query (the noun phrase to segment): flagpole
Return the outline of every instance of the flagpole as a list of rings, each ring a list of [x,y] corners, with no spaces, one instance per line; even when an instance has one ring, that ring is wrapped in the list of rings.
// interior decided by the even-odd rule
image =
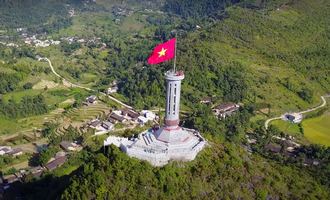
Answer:
[[[174,63],[174,72],[176,72],[176,60],[177,46],[177,32],[175,35],[175,40],[176,38],[175,43],[175,50]]]

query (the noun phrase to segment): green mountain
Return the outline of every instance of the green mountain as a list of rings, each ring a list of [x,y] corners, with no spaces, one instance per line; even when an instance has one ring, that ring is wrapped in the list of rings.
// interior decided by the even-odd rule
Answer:
[[[40,78],[59,83],[47,66],[32,59],[39,55],[48,57],[59,74],[72,82],[103,92],[116,79],[120,90],[114,96],[139,109],[157,109],[164,106],[164,72],[172,67],[172,61],[156,66],[147,65],[146,60],[155,44],[160,43],[174,36],[174,29],[178,35],[178,68],[185,71],[182,93],[182,110],[186,111],[182,117],[183,126],[198,129],[210,144],[193,162],[172,162],[164,167],[156,168],[145,162],[130,158],[113,146],[106,148],[101,147],[104,138],[92,137],[93,133],[82,133],[72,127],[56,129],[60,124],[42,124],[42,132],[49,141],[49,150],[42,151],[40,158],[47,160],[57,151],[61,140],[82,140],[85,147],[81,152],[69,154],[69,162],[37,179],[27,175],[25,183],[17,183],[5,194],[7,199],[97,199],[330,199],[330,166],[330,149],[304,142],[294,156],[285,154],[286,145],[274,139],[274,135],[283,137],[289,133],[272,127],[268,130],[264,129],[264,119],[286,112],[304,109],[319,104],[321,95],[330,92],[330,2],[326,0],[282,0],[270,1],[248,0],[244,1],[226,0],[190,1],[186,0],[150,1],[145,0],[109,1],[105,0],[87,1],[29,1],[27,8],[21,5],[25,1],[18,1],[18,5],[2,0],[10,10],[0,7],[0,25],[5,30],[0,34],[9,34],[12,29],[26,25],[32,34],[47,31],[47,37],[57,40],[74,37],[97,42],[83,43],[62,41],[60,45],[43,48],[35,48],[20,43],[22,47],[10,47],[0,44],[1,73],[0,90],[0,123],[19,122],[26,128],[40,119],[20,119],[20,117],[38,115],[58,108],[66,110],[62,115],[81,121],[82,116],[90,114],[102,115],[103,108],[96,112],[81,108],[82,100],[89,94],[76,89],[62,87],[50,89],[46,87],[38,90],[31,88],[40,82]],[[203,97],[213,97],[215,104],[231,101],[242,105],[241,110],[227,120],[219,120],[215,118],[210,107],[199,103]],[[281,148],[278,154],[265,149],[267,145],[276,143]],[[39,101],[23,97],[27,94],[42,94]],[[247,141],[247,135],[253,136],[258,142],[250,146]],[[68,17],[68,10],[73,8],[77,10],[76,16]],[[125,136],[138,133],[139,129],[120,133]],[[65,100],[74,101],[73,105],[59,107]],[[105,104],[115,109],[119,106],[102,99]],[[5,115],[19,106],[16,116]],[[40,103],[45,109],[33,112]],[[0,166],[4,166],[8,159],[0,159]],[[17,16],[12,14],[13,10],[23,10]],[[307,161],[318,161],[318,165],[306,164]],[[58,118],[62,114],[52,115],[46,117]],[[298,130],[303,133],[303,128],[299,125]],[[44,7],[43,12],[36,12]],[[51,106],[46,106],[51,101]]]
[[[319,96],[330,91],[329,49],[329,28],[330,21],[328,9],[330,4],[326,1],[300,1],[281,5],[273,10],[261,9],[245,9],[239,6],[227,8],[228,18],[194,33],[179,41],[179,65],[187,72],[187,86],[191,91],[188,95],[219,95],[229,100],[252,102],[270,104],[273,112],[278,113],[284,110],[294,110],[308,107],[312,104],[318,104],[320,100]]]
[[[319,103],[319,95],[330,91],[329,52],[329,1],[309,1],[291,1],[277,7],[253,8],[245,8],[241,5],[226,8],[227,18],[193,32],[179,38],[178,55],[178,65],[186,74],[183,91],[185,104],[195,108],[201,97],[215,95],[223,101],[234,101],[248,104],[253,103],[261,107],[269,104],[273,114],[292,109],[304,108]],[[192,123],[208,136],[211,146],[194,162],[187,164],[175,163],[160,169],[151,168],[148,164],[127,158],[115,148],[108,149],[108,154],[98,155],[81,169],[80,173],[72,178],[69,186],[62,195],[62,199],[97,198],[142,199],[148,198],[155,199],[268,199],[329,199],[328,186],[323,185],[323,181],[315,177],[312,173],[322,173],[281,162],[274,162],[257,155],[248,155],[237,143],[221,139],[224,135],[221,128],[214,125],[214,121],[203,114],[203,108],[197,111]],[[139,89],[147,90],[147,82],[137,74],[135,81],[129,78],[125,80],[127,84],[135,83],[135,92],[127,90],[133,103],[140,98]],[[149,76],[158,69],[153,69],[141,76],[152,82],[156,81]],[[147,98],[155,93],[142,92],[142,98]],[[237,134],[245,121],[240,119],[243,124],[233,132]],[[134,71],[142,74],[147,72]]]

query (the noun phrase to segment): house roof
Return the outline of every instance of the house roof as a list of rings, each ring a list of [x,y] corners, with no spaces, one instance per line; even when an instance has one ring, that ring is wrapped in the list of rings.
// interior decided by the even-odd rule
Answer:
[[[215,109],[221,110],[225,110],[230,109],[237,106],[236,105],[235,103],[223,103],[225,104],[221,104],[215,107]]]
[[[4,182],[11,183],[12,183],[18,180],[18,176],[17,178],[15,174],[11,174],[3,177]]]
[[[138,118],[140,115],[136,112],[132,110],[128,109],[123,109],[125,110],[122,110],[123,115],[127,115],[126,114],[131,117],[134,118]]]
[[[138,120],[139,120],[144,123],[147,123],[148,121],[148,119],[146,117],[140,116],[139,115]]]
[[[281,146],[277,144],[270,143],[265,146],[266,149],[275,153],[279,153],[281,151],[282,147]]]
[[[0,150],[6,151],[11,150],[11,147],[9,146],[0,146]]]
[[[9,148],[7,147],[2,147],[4,148],[0,148],[0,151],[3,151],[5,153],[9,153],[11,150],[10,146]]]
[[[60,145],[63,149],[67,150],[71,147],[75,147],[72,145],[72,142],[66,141],[62,141],[60,144]]]
[[[98,98],[94,95],[92,95],[86,98],[86,100],[90,102],[96,101],[97,99]]]
[[[90,121],[90,126],[94,126],[95,127],[101,123],[101,121],[97,119],[95,121],[94,119],[91,123]]]
[[[61,157],[60,157],[48,163],[47,163],[45,167],[49,170],[53,170],[62,165],[67,161],[67,157],[65,156]]]
[[[87,98],[89,99],[94,99],[98,98],[94,95],[92,95]]]
[[[110,127],[114,125],[112,123],[108,121],[104,121],[103,123],[102,121],[102,124],[107,126]]]
[[[126,119],[122,116],[118,115],[114,113],[111,113],[109,117],[118,121],[122,122]]]
[[[212,97],[205,97],[201,99],[201,102],[211,102],[212,101]]]
[[[7,153],[10,155],[14,155],[18,153],[22,153],[23,152],[21,148],[16,148],[11,151]]]

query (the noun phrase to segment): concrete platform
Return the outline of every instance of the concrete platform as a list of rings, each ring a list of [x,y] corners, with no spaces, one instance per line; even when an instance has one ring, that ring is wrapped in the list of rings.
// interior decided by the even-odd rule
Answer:
[[[178,127],[180,128],[174,131],[164,130],[164,128],[155,131],[151,129],[141,133],[138,137],[131,140],[124,138],[114,137],[110,136],[105,142],[105,146],[112,144],[118,146],[124,152],[131,157],[137,158],[142,160],[146,160],[155,166],[162,166],[168,164],[172,160],[185,161],[189,161],[194,160],[198,153],[205,147],[206,143],[205,139],[200,135],[200,133],[194,130]]]

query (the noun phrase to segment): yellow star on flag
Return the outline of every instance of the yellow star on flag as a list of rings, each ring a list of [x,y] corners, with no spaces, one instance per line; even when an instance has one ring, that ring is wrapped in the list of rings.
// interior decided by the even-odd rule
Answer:
[[[162,48],[162,49],[159,53],[158,51],[159,57],[161,57],[166,55],[166,53],[167,49]]]

